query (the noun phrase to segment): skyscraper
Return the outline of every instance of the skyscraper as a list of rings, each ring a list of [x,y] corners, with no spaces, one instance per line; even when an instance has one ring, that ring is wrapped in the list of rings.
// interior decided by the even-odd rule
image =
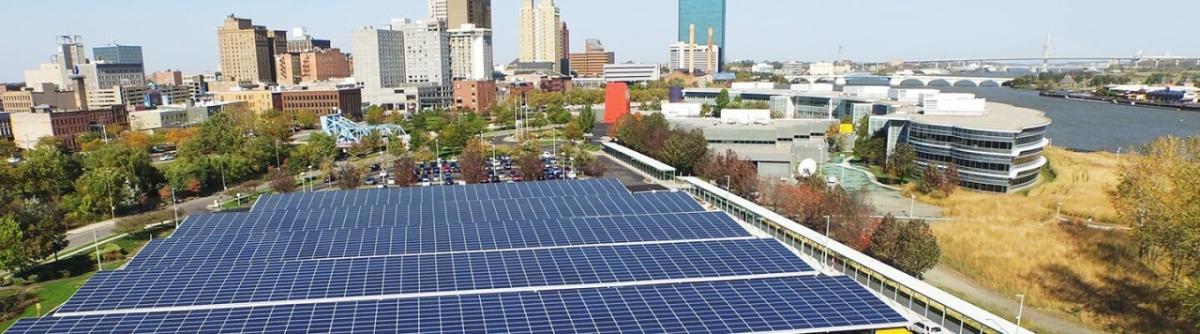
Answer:
[[[553,63],[556,71],[561,70],[564,57],[564,52],[562,23],[558,9],[552,0],[543,0],[535,6],[532,0],[524,0],[520,12],[519,60],[523,62],[544,62]]]
[[[449,30],[450,45],[451,75],[454,80],[491,80],[493,63],[492,52],[492,30],[484,28],[479,28],[471,24],[464,24],[459,27]]]
[[[226,80],[237,82],[251,82],[270,83],[276,79],[275,67],[275,54],[286,53],[287,47],[286,31],[269,30],[265,27],[252,25],[251,19],[238,18],[231,14],[227,17],[222,26],[218,28],[218,33],[220,68]]]
[[[143,64],[143,55],[141,46],[118,45],[117,44],[93,48],[94,60],[108,63],[119,64]]]
[[[364,92],[372,93],[381,89],[398,87],[404,83],[404,33],[389,26],[382,28],[366,27],[356,30],[351,33],[352,52],[354,56],[354,78],[363,84]]]
[[[393,20],[393,29],[397,29],[403,32],[405,82],[415,84],[428,84],[444,86],[448,87],[451,81],[449,36],[444,22],[439,20],[415,20],[404,19],[397,21]]]
[[[474,24],[477,28],[492,29],[491,14],[491,0],[447,0],[447,19],[448,27],[455,28],[467,23]]]
[[[710,42],[719,48],[718,70],[723,69],[724,60],[727,53],[725,41],[725,30],[726,0],[678,0],[678,41],[689,42],[690,26],[694,24],[698,43],[705,46]],[[713,30],[713,41],[706,41],[709,29]],[[704,40],[700,40],[703,36]]]

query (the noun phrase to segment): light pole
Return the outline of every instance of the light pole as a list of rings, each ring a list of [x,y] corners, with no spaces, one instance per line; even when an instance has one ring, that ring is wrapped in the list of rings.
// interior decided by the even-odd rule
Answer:
[[[1015,296],[1019,298],[1019,305],[1018,312],[1016,316],[1016,327],[1013,334],[1019,334],[1021,327],[1020,328],[1021,319],[1023,311],[1023,306],[1025,297],[1022,293]]]
[[[176,198],[175,190],[173,185],[168,185],[171,189],[172,201],[174,221],[174,225],[178,225],[179,220],[178,215],[178,209],[177,204],[178,202]]]
[[[92,228],[94,251],[95,249],[97,264],[97,271],[102,271],[102,264],[100,250],[98,246],[98,239],[96,231],[96,228]]]
[[[831,217],[829,216],[825,216],[826,224],[825,234],[824,247],[822,262],[825,266],[825,270],[829,271],[829,266],[828,262],[829,254],[829,241],[830,237],[829,236]]]
[[[307,168],[305,180],[304,184],[308,187],[310,192],[313,192],[313,186],[310,179],[312,177],[311,173],[312,169],[312,165],[308,165]]]
[[[915,195],[910,195],[910,209],[908,213],[908,214],[910,218],[914,217],[915,203]]]
[[[1056,203],[1056,215],[1055,213],[1056,220],[1061,221],[1061,207],[1062,203],[1061,201]]]

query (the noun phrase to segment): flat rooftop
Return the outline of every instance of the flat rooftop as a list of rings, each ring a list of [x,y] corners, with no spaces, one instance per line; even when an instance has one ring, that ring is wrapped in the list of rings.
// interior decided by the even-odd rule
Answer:
[[[1019,107],[1007,104],[991,102],[987,102],[985,115],[966,115],[962,116],[942,115],[908,114],[898,114],[886,115],[898,118],[905,118],[921,123],[935,125],[940,125],[974,129],[1013,132],[1019,132],[1025,129],[1051,124],[1051,119],[1045,116],[1044,112],[1034,109]]]

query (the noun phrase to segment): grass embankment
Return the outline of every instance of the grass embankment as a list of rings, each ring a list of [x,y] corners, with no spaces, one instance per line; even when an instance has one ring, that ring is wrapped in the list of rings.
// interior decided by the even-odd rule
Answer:
[[[96,252],[86,252],[39,266],[14,276],[15,280],[29,283],[8,285],[0,288],[0,293],[14,293],[23,290],[34,298],[19,316],[0,320],[0,332],[4,332],[20,318],[39,316],[36,303],[41,303],[41,315],[44,315],[66,301],[96,272]],[[136,233],[100,246],[101,252],[104,253],[103,270],[116,270],[125,264],[143,246],[150,240],[151,233],[157,238],[163,238],[170,234],[170,227]]]
[[[1152,276],[1138,261],[1136,248],[1128,239],[1128,232],[1091,229],[1078,225],[1055,223],[1055,208],[1061,202],[1062,215],[1082,222],[1090,218],[1096,221],[1121,225],[1106,193],[1117,184],[1118,156],[1107,153],[1080,153],[1051,148],[1045,154],[1052,166],[1041,184],[1029,190],[1007,195],[960,191],[945,199],[925,199],[943,207],[943,212],[953,220],[932,225],[942,248],[942,262],[988,288],[1005,295],[1025,294],[1029,304],[1070,314],[1089,326],[1121,332],[1162,332],[1172,326],[1152,309],[1158,295],[1150,281]]]

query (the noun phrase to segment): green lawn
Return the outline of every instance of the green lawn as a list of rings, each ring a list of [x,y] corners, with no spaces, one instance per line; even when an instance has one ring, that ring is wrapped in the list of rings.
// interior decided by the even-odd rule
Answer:
[[[49,275],[62,271],[69,272],[68,277],[34,283],[21,287],[6,287],[2,289],[27,289],[35,295],[42,307],[41,311],[43,315],[57,307],[70,298],[95,272],[95,252],[87,252],[46,264],[28,271],[23,278],[30,278],[30,274]],[[122,266],[144,245],[149,241],[149,233],[140,233],[136,235],[118,239],[111,242],[126,252],[123,260],[103,262],[103,270],[116,270]],[[0,322],[0,332],[5,331],[20,318],[38,316],[38,311],[36,305],[26,308],[20,317]],[[170,228],[153,232],[156,238],[164,238],[171,233]]]

